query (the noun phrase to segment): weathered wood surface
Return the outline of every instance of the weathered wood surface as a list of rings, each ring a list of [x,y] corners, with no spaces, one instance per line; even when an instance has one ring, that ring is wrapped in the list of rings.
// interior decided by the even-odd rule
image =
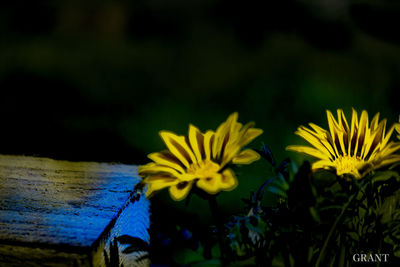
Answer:
[[[100,266],[104,265],[103,251],[114,236],[125,234],[138,237],[149,243],[147,228],[149,224],[148,201],[143,198],[133,204],[129,204],[131,195],[134,187],[139,181],[136,166],[116,164],[58,161],[45,158],[0,155],[0,266]]]

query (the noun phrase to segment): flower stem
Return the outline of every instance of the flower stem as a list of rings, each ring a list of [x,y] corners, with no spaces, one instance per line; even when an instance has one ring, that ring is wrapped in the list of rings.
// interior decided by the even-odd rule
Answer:
[[[338,224],[341,220],[345,213],[347,209],[353,201],[358,195],[367,185],[368,183],[364,185],[356,192],[350,197],[348,201],[343,207],[340,214],[339,215],[332,226],[324,242],[323,246],[316,262],[316,263],[315,267],[319,267],[324,256],[329,242]]]
[[[214,222],[216,224],[217,230],[217,234],[220,251],[221,260],[222,266],[226,266],[227,264],[224,251],[223,227],[223,225],[220,214],[218,211],[218,205],[216,199],[216,195],[213,195],[208,199],[209,205]]]

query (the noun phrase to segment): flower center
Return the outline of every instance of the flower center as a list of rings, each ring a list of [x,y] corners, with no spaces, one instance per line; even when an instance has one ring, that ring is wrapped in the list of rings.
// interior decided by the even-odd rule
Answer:
[[[346,156],[341,156],[334,161],[336,166],[337,175],[340,176],[344,174],[352,174],[356,179],[360,179],[361,177],[360,173],[359,171],[364,167],[365,163],[365,161],[353,156],[354,157]]]
[[[194,176],[200,179],[213,177],[220,170],[220,166],[216,163],[210,160],[205,160],[196,164],[192,164],[187,170],[187,173]]]

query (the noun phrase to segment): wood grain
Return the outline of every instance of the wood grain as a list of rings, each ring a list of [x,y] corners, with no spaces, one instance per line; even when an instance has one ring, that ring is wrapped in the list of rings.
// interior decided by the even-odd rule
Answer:
[[[103,251],[112,236],[119,232],[124,232],[130,224],[135,225],[135,221],[141,221],[138,225],[145,223],[139,231],[127,231],[148,242],[148,201],[142,197],[136,205],[141,205],[142,211],[134,216],[128,214],[129,220],[118,224],[119,230],[113,231],[118,218],[128,206],[130,210],[134,204],[128,205],[134,186],[141,180],[137,175],[137,167],[128,165],[85,162],[56,161],[51,159],[20,156],[12,156],[0,155],[0,265],[12,262],[17,263],[24,259],[35,265],[38,259],[44,259],[44,255],[51,255],[48,260],[57,266],[57,261],[68,255],[67,259],[73,262],[72,266],[91,266],[96,261],[95,267],[105,264],[102,259]]]

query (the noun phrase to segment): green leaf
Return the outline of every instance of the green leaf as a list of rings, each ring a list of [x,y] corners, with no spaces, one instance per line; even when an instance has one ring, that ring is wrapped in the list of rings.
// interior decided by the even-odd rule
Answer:
[[[282,175],[283,174],[279,174],[277,177],[273,178],[273,181],[269,184],[267,188],[270,187],[276,187],[283,191],[287,191],[289,189],[289,185],[285,179]]]
[[[374,184],[374,183],[386,181],[393,177],[399,182],[400,182],[400,177],[398,173],[394,171],[383,171],[381,172],[377,172],[370,178],[372,183]]]
[[[279,188],[275,187],[271,187],[273,186],[269,187],[268,186],[267,191],[269,191],[277,195],[281,196],[285,198],[287,198],[287,196],[286,192],[285,192]]]
[[[312,217],[316,222],[320,223],[321,221],[321,220],[317,211],[314,207],[310,207],[309,210]]]

